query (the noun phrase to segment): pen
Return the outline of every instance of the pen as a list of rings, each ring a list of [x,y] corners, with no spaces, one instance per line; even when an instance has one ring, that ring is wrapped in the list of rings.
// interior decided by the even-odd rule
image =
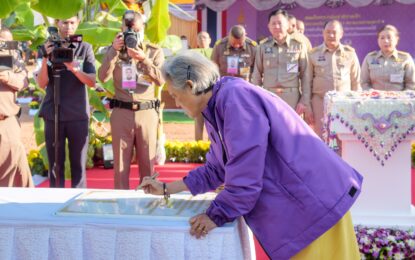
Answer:
[[[157,173],[156,171],[150,178],[153,180],[155,180],[159,175],[158,171]],[[142,188],[142,184],[138,185],[140,186],[137,186],[136,190],[141,189]]]

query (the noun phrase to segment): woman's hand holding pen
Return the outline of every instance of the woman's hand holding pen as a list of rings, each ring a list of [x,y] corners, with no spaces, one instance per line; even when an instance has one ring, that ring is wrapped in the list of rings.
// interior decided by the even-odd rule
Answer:
[[[152,177],[148,176],[144,177],[142,182],[139,187],[141,187],[146,194],[161,195],[165,194],[164,193],[163,187],[163,183],[157,180],[156,179],[157,176],[154,177],[154,174]]]

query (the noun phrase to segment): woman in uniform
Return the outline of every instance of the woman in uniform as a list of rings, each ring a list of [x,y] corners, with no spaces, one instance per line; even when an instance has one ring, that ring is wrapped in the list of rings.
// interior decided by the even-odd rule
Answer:
[[[402,51],[398,51],[396,47],[399,40],[399,33],[395,26],[391,25],[385,25],[378,31],[378,43],[380,50],[371,52],[366,56],[363,62],[361,72],[361,85],[364,90],[372,89],[392,91],[413,90],[415,87],[415,81],[414,62],[410,54]]]

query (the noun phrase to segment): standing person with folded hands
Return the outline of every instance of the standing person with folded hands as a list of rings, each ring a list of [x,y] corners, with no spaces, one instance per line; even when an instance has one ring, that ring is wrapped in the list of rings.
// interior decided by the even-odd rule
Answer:
[[[224,184],[224,189],[219,193],[205,212],[190,219],[190,233],[198,238],[206,235],[214,229],[234,220],[242,216],[266,252],[271,259],[359,259],[360,257],[350,213],[350,208],[357,198],[361,190],[362,176],[347,164],[321,141],[289,105],[280,98],[239,78],[231,77],[220,78],[217,66],[201,55],[194,53],[184,52],[166,61],[162,69],[169,93],[191,118],[203,113],[211,146],[204,165],[192,171],[182,180],[166,184],[145,176],[142,185],[144,192],[167,197],[171,194],[188,190],[194,195],[211,191]]]

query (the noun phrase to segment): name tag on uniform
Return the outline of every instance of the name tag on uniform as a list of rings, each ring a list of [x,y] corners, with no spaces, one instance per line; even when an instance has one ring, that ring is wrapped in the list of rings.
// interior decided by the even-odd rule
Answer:
[[[299,69],[298,67],[298,63],[288,63],[287,66],[287,73],[298,73]]]
[[[231,57],[227,57],[227,74],[231,74],[235,75],[238,74],[238,69],[239,57],[237,56],[229,56]]]
[[[131,65],[133,64],[122,64],[122,88],[125,89],[135,89],[136,87],[136,70],[134,66]]]
[[[393,83],[403,83],[404,79],[404,74],[402,73],[396,73],[394,74],[390,74],[390,82]]]

